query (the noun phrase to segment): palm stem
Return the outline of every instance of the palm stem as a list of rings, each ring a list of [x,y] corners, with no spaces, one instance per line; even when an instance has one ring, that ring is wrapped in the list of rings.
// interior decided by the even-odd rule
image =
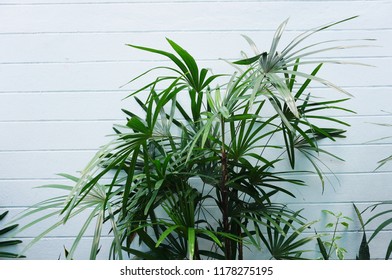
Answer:
[[[338,217],[336,222],[333,234],[331,241],[331,243],[328,254],[328,257],[330,257],[333,245],[335,241],[336,231],[337,233],[337,227],[339,223],[339,219],[341,218]]]
[[[222,215],[223,229],[224,233],[230,233],[229,212],[229,199],[227,183],[228,179],[228,173],[227,166],[228,168],[227,159],[227,155],[225,147],[225,124],[224,119],[225,118],[221,117],[221,135],[222,139],[221,154],[221,160],[222,170],[220,190],[222,199],[221,203]],[[225,236],[224,241],[225,251],[225,255],[226,259],[231,259],[231,240]]]

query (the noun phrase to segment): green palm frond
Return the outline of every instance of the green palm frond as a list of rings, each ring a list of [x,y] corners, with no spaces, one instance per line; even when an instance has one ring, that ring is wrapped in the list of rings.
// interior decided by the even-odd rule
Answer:
[[[266,246],[274,258],[281,259],[301,258],[306,250],[302,247],[314,238],[301,235],[313,223],[308,223],[296,212],[274,201],[280,194],[295,197],[290,187],[304,185],[295,166],[299,160],[309,160],[322,181],[324,180],[318,157],[320,153],[339,158],[318,146],[319,141],[335,141],[343,136],[348,124],[338,118],[326,116],[328,109],[352,112],[341,105],[347,98],[336,100],[318,100],[313,94],[309,84],[316,82],[345,93],[345,90],[318,76],[320,68],[329,61],[311,60],[312,55],[337,49],[351,48],[351,46],[331,47],[335,39],[305,46],[300,45],[310,36],[350,19],[321,26],[300,35],[279,51],[287,20],[278,27],[268,52],[260,52],[251,38],[244,36],[255,55],[233,63],[237,70],[233,73],[211,74],[207,68],[200,67],[193,56],[174,41],[167,39],[170,51],[135,45],[127,46],[168,59],[171,66],[156,66],[131,79],[130,83],[147,78],[157,70],[167,73],[150,80],[128,95],[134,99],[133,107],[124,109],[125,123],[114,126],[110,142],[102,147],[81,172],[78,178],[65,176],[73,182],[71,186],[53,185],[48,187],[63,189],[67,194],[42,202],[21,215],[23,219],[37,214],[42,216],[24,226],[22,230],[59,214],[59,220],[34,239],[28,248],[51,231],[83,212],[87,211],[88,215],[68,253],[68,258],[72,258],[80,242],[90,225],[94,225],[90,259],[96,259],[106,224],[113,241],[110,252],[112,258],[120,259],[125,257],[171,259],[242,259],[244,246],[259,248]],[[301,68],[305,64],[315,64],[314,70],[308,73]],[[289,161],[290,170],[281,170],[280,164]],[[211,84],[222,80],[222,84],[215,86]],[[58,210],[46,213],[54,207]]]

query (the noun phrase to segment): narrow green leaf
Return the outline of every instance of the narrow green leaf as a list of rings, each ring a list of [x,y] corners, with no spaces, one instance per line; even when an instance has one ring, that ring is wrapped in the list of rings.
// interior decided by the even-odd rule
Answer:
[[[317,243],[319,247],[320,252],[324,260],[329,260],[329,256],[323,242],[320,237],[317,237]]]
[[[3,235],[11,231],[17,227],[18,227],[18,224],[14,224],[16,225],[12,225],[4,228],[0,230],[0,235]]]
[[[122,201],[122,206],[123,204],[122,210],[125,215],[127,211],[127,204],[129,196],[131,192],[132,183],[135,172],[135,168],[139,154],[140,146],[137,146],[134,150],[132,156],[129,167],[125,186]]]
[[[254,57],[248,58],[241,60],[240,60],[233,62],[234,64],[239,65],[249,65],[257,61],[261,56],[261,54],[255,56]]]
[[[271,80],[270,81],[274,86],[278,93],[283,99],[285,103],[288,107],[295,117],[299,118],[299,113],[296,105],[295,100],[288,88],[286,84],[287,83],[282,82],[282,81],[276,74],[272,73],[267,73],[267,77]]]
[[[185,63],[189,71],[186,71],[191,74],[190,75],[192,78],[193,85],[194,85],[196,90],[200,90],[201,83],[199,86],[199,72],[197,64],[194,58],[185,50],[173,41],[167,38],[166,39],[169,43],[171,46],[183,60]],[[185,71],[184,74],[187,74]]]
[[[97,218],[96,225],[93,238],[93,241],[90,252],[90,260],[95,260],[98,252],[99,250],[100,239],[103,225],[104,211],[101,210]]]
[[[273,38],[270,50],[268,54],[268,63],[271,64],[273,60],[273,58],[276,54],[277,47],[283,33],[287,24],[289,19],[286,19],[285,21],[280,24],[275,33]],[[269,65],[272,67],[273,67],[273,65]]]
[[[207,257],[212,259],[221,260],[225,260],[225,256],[215,252],[211,251],[203,250],[199,250],[199,254]]]
[[[385,255],[385,260],[388,260],[390,257],[392,253],[392,238],[387,249],[386,256]]]
[[[294,74],[292,74],[289,80],[288,89],[289,87],[290,92],[293,92],[293,88],[295,83],[296,77],[296,75]],[[300,61],[299,58],[298,58],[295,63],[293,67],[293,72],[296,72],[298,70],[299,62]]]
[[[276,112],[277,112],[280,117],[282,121],[290,131],[294,133],[295,131],[293,127],[283,112],[275,99],[271,98],[269,99]]]
[[[242,34],[241,36],[246,40],[252,49],[255,54],[255,55],[259,55],[260,53],[260,52],[257,47],[255,43],[251,38],[246,35]]]
[[[139,250],[131,248],[125,247],[123,245],[122,250],[124,250],[126,252],[131,254],[137,257],[138,258],[145,260],[152,260],[156,259],[156,256],[152,254],[150,253],[152,252],[146,252]]]
[[[370,260],[370,253],[369,246],[367,240],[365,231],[364,230],[362,240],[360,245],[359,252],[357,258],[359,260]]]
[[[189,260],[193,260],[195,252],[195,246],[196,238],[195,229],[189,226],[187,235],[188,239],[188,250]]]
[[[151,206],[156,202],[156,198],[159,192],[159,189],[155,189],[152,193],[150,198],[146,206],[145,207],[144,211],[144,215],[147,215],[150,210]]]
[[[295,95],[295,99],[298,99],[302,94],[308,86],[312,80],[310,77],[302,84],[302,85]],[[323,64],[321,63],[311,72],[310,76],[312,77],[316,76],[316,75],[321,68]],[[297,68],[292,70],[292,75],[296,75],[297,71]]]
[[[25,258],[25,256],[22,256],[18,254],[6,252],[0,252],[0,258]]]
[[[9,212],[10,211],[6,211],[0,215],[0,221],[4,219],[5,217]]]
[[[312,35],[323,30],[327,29],[331,27],[339,24],[353,19],[359,16],[352,16],[354,17],[347,18],[333,23],[320,26],[321,27],[314,28],[303,33],[302,33],[293,39],[286,47],[282,52],[282,56],[284,57],[293,49],[299,44],[307,38]]]
[[[316,81],[330,88],[332,88],[351,97],[353,96],[349,93],[349,92],[338,86],[324,79],[320,78],[316,76],[312,76],[308,74],[297,71],[296,70],[295,74],[302,77]],[[290,70],[280,70],[280,72],[290,74],[294,74],[294,72]]]
[[[358,220],[360,221],[361,227],[363,231],[365,230],[365,226],[362,216],[361,212],[359,210],[355,204],[353,204],[354,209],[356,213]]]
[[[128,46],[142,50],[153,53],[156,53],[167,57],[171,60],[180,68],[183,73],[187,73],[188,71],[186,67],[181,61],[181,60],[177,58],[174,54],[164,51],[156,49],[140,46],[128,44],[126,45]]]
[[[167,236],[180,227],[180,225],[175,225],[168,227],[160,236],[157,242],[156,243],[155,247],[159,247],[159,246],[167,237]]]
[[[368,243],[370,243],[377,234],[383,229],[389,225],[392,224],[392,218],[390,218],[386,220],[379,225],[373,233],[369,239]]]
[[[11,240],[7,241],[0,241],[0,247],[3,247],[15,245],[22,243],[22,241],[20,240]]]

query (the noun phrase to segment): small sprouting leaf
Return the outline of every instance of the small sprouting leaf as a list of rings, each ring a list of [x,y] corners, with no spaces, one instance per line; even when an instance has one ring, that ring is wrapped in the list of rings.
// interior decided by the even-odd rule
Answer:
[[[335,217],[336,217],[335,213],[331,212],[333,211],[326,210],[322,210],[323,213],[331,215]]]
[[[346,222],[341,222],[341,226],[342,225],[346,228],[350,227],[348,226],[350,225]]]
[[[344,258],[344,252],[343,251],[338,249],[337,251],[337,255],[339,259],[339,260],[343,260]]]
[[[326,228],[330,228],[334,227],[334,224],[333,223],[329,223],[325,225]]]

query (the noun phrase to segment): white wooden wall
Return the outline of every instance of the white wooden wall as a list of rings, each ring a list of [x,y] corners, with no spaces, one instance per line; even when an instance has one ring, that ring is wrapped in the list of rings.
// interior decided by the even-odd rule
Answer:
[[[340,114],[341,119],[351,124],[347,138],[324,147],[347,160],[343,162],[326,159],[327,164],[340,180],[340,185],[330,176],[334,186],[328,185],[323,195],[316,177],[308,176],[310,186],[298,190],[298,199],[286,201],[299,208],[305,208],[305,215],[310,219],[320,219],[325,222],[320,210],[326,209],[354,217],[352,201],[362,208],[376,201],[392,199],[392,165],[387,166],[375,172],[377,161],[392,153],[392,139],[368,142],[378,138],[392,135],[392,130],[372,123],[392,123],[392,116],[382,111],[392,112],[392,84],[390,67],[392,63],[392,0],[298,1],[169,0],[0,0],[0,212],[8,208],[13,216],[29,206],[54,194],[31,188],[45,184],[62,181],[56,173],[74,173],[81,170],[100,145],[106,142],[112,124],[124,122],[120,108],[129,108],[130,100],[122,100],[130,91],[131,87],[119,88],[126,82],[144,70],[160,63],[159,57],[126,47],[128,43],[168,49],[164,37],[169,37],[184,47],[198,59],[203,66],[213,66],[217,72],[229,67],[218,58],[237,59],[240,51],[250,49],[239,34],[246,34],[255,40],[261,49],[267,47],[277,26],[286,18],[290,18],[284,41],[288,41],[301,31],[326,23],[357,15],[358,19],[335,27],[319,36],[325,40],[332,38],[374,38],[381,47],[356,49],[329,54],[331,57],[371,64],[377,67],[333,66],[323,72],[323,76],[345,88],[356,97],[346,104],[358,113],[357,115]],[[26,254],[31,259],[56,259],[63,254],[63,246],[69,246],[76,231],[71,225],[52,233]],[[348,258],[355,258],[361,236],[355,221],[345,235],[343,246],[349,251]],[[372,258],[382,258],[386,249],[386,240],[392,236],[390,230],[382,233],[371,247]],[[18,236],[26,243],[44,227],[40,226]],[[82,250],[77,257],[86,259],[89,253]],[[88,237],[83,244],[86,248],[90,245]],[[108,257],[104,251],[101,258]]]

